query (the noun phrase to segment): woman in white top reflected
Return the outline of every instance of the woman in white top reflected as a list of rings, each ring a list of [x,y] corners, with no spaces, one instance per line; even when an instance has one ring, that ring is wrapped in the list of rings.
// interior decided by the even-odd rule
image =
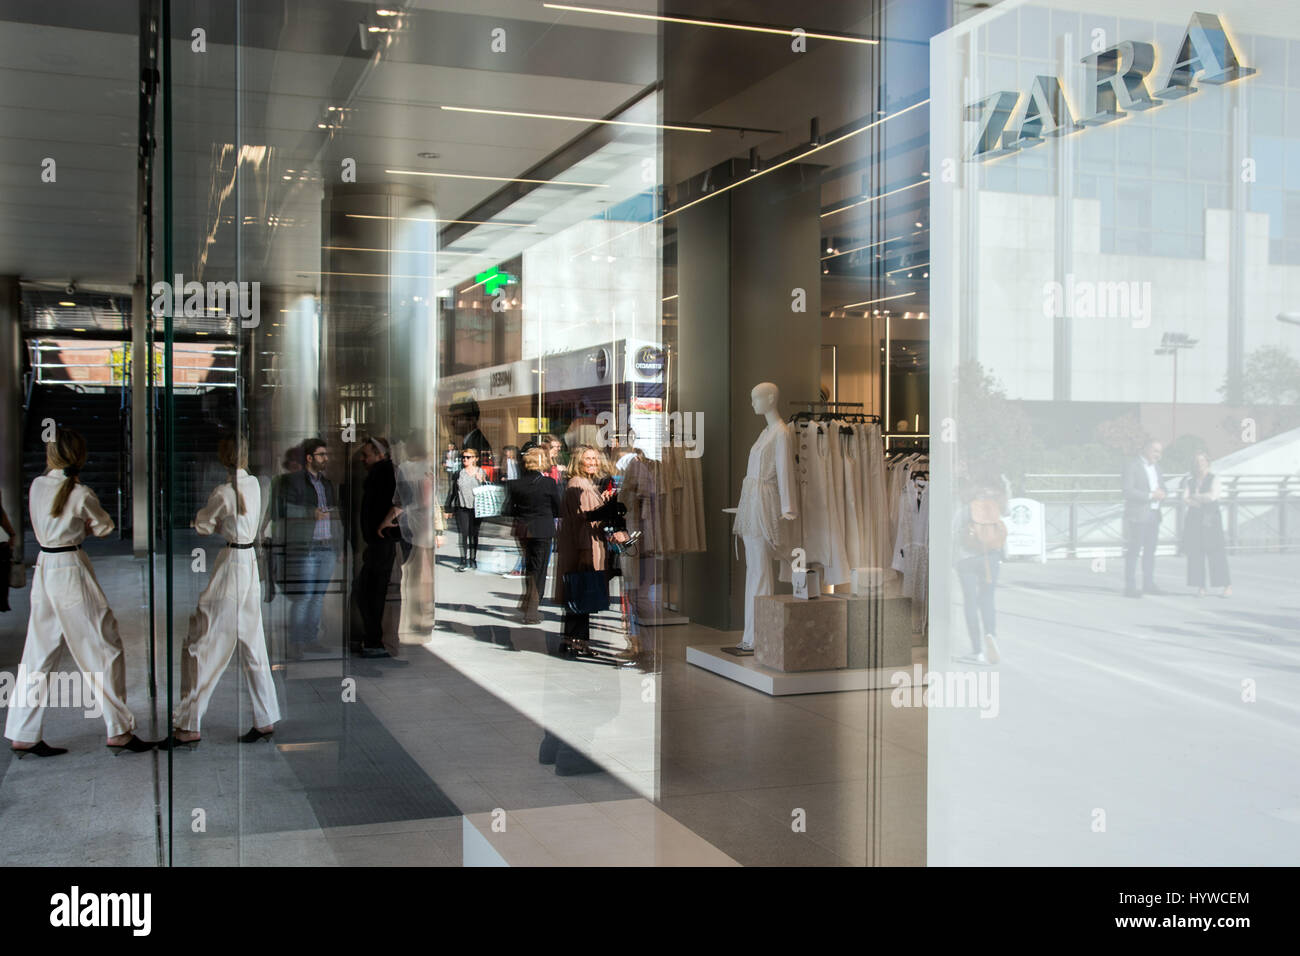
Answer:
[[[41,731],[52,668],[56,666],[64,641],[103,715],[107,728],[107,745],[116,757],[124,752],[144,752],[156,747],[156,742],[141,741],[134,733],[136,722],[126,703],[125,659],[117,622],[81,544],[89,533],[101,538],[112,532],[115,524],[100,506],[95,494],[77,479],[88,457],[84,437],[69,429],[59,428],[54,441],[47,443],[47,473],[33,481],[29,496],[32,527],[41,549],[33,574],[30,617],[17,686],[10,700],[5,732],[20,759],[28,755],[46,757],[66,753],[66,748],[51,747],[43,741]]]
[[[220,534],[226,541],[213,566],[209,582],[198,600],[181,654],[181,701],[175,712],[172,735],[159,745],[161,749],[197,748],[201,735],[201,722],[218,683],[237,647],[241,648],[255,725],[239,739],[247,744],[270,738],[280,717],[261,614],[261,590],[254,545],[261,516],[261,488],[256,478],[247,473],[247,446],[229,437],[220,442],[218,453],[222,465],[229,471],[230,479],[213,490],[205,507],[196,516],[193,527],[202,535]]]

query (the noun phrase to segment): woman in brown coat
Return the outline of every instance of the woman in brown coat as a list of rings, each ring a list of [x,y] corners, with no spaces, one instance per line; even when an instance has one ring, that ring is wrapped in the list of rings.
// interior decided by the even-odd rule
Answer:
[[[590,614],[570,612],[566,602],[564,588],[564,575],[580,570],[606,571],[606,545],[598,530],[601,522],[590,517],[614,497],[613,489],[597,490],[608,474],[602,456],[595,447],[580,444],[571,458],[576,470],[564,491],[561,526],[557,538],[557,566],[555,598],[563,609],[563,633],[568,650],[579,653],[589,653]]]

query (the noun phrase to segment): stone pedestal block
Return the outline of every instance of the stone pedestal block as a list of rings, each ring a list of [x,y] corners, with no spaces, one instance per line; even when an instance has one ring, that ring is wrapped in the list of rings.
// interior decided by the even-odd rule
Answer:
[[[847,667],[857,668],[906,666],[912,663],[912,643],[910,601],[904,598],[887,598],[864,596],[845,596],[847,607]]]
[[[821,670],[844,668],[847,664],[847,602],[840,597],[825,595],[815,600],[799,600],[790,595],[760,596],[755,599],[755,659],[762,666],[786,672]]]

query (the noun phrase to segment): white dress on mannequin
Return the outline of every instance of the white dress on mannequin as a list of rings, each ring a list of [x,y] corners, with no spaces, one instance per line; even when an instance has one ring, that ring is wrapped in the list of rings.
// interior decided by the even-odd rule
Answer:
[[[797,513],[794,491],[795,485],[791,436],[787,424],[778,420],[767,425],[751,448],[732,533],[742,538],[745,546],[746,576],[743,647],[752,648],[755,640],[754,617],[754,598],[772,594],[774,590],[774,560],[787,554],[791,544],[789,526],[782,516]]]

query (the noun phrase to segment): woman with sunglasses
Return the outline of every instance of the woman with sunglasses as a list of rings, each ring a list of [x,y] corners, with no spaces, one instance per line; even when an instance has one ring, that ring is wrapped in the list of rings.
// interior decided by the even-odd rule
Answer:
[[[474,490],[488,483],[487,475],[479,463],[477,450],[466,446],[461,453],[461,468],[454,478],[444,506],[448,520],[454,517],[459,536],[461,560],[455,571],[462,572],[477,568],[477,556],[480,519],[475,516],[474,505]]]

